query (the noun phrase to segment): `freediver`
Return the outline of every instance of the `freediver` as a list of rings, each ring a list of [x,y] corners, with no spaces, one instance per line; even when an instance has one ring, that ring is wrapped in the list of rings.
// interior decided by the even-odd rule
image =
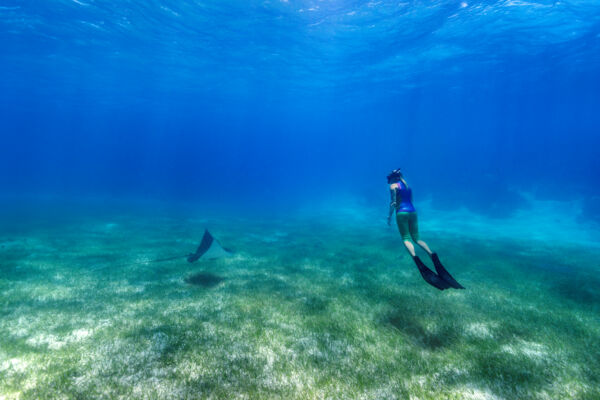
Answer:
[[[387,220],[388,226],[391,225],[391,216],[395,212],[397,225],[405,247],[413,259],[419,270],[424,280],[431,285],[441,290],[449,288],[464,289],[448,272],[441,263],[437,254],[431,251],[427,244],[419,237],[417,212],[412,202],[412,190],[408,185],[400,169],[394,169],[387,177],[387,181],[389,185],[391,197],[391,201]],[[437,274],[427,267],[423,262],[416,254],[414,245],[411,241],[411,236],[413,241],[421,247],[431,258],[434,264]]]

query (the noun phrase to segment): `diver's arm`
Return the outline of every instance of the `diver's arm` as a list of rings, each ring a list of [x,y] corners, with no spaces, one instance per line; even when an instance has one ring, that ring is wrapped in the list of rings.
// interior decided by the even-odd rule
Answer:
[[[391,223],[391,218],[396,208],[396,189],[394,188],[390,188],[391,201],[390,204],[387,222],[389,226]]]

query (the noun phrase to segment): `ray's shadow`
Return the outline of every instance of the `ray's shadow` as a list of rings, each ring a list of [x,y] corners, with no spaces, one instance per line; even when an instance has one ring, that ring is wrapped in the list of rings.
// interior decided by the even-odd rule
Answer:
[[[208,272],[199,272],[186,277],[185,282],[191,285],[198,286],[205,288],[211,288],[215,287],[226,279],[222,277]]]

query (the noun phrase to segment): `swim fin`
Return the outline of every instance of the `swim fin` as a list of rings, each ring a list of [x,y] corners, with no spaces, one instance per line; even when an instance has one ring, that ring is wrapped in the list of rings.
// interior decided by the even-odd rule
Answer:
[[[457,289],[466,289],[462,285],[455,280],[444,267],[440,261],[438,255],[435,253],[432,254],[432,259],[434,263],[437,274],[440,277],[450,285],[450,287]]]
[[[444,280],[434,272],[430,269],[422,262],[418,256],[414,256],[413,259],[418,268],[421,275],[426,282],[440,290],[446,289],[450,287],[450,284]]]

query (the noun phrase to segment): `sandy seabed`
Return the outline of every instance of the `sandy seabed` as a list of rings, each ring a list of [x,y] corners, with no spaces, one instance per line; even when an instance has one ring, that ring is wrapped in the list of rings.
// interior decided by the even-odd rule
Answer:
[[[500,229],[493,221],[477,220],[479,225],[454,232],[435,212],[421,222],[422,237],[438,252],[449,271],[468,289],[439,291],[426,284],[402,248],[397,232],[378,220],[320,216],[282,218],[146,215],[121,213],[12,225],[0,231],[0,399],[473,399],[599,399],[600,391],[600,305],[599,248],[586,243],[581,245],[508,235],[485,235]],[[184,258],[160,262],[151,261],[194,251],[206,227],[225,245],[236,250],[232,257],[188,264]]]

